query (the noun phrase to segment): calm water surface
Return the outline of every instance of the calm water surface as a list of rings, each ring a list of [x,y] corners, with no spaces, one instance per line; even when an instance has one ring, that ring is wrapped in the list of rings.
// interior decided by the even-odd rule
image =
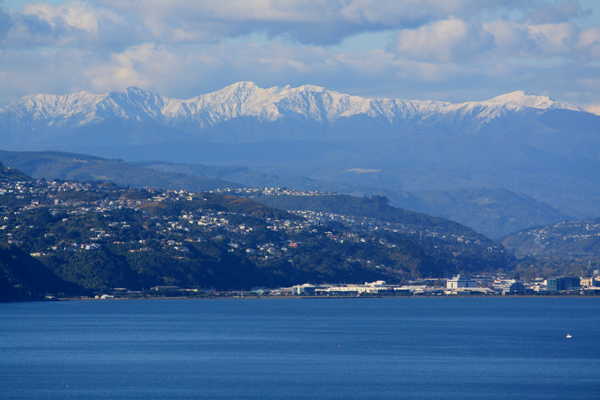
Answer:
[[[377,399],[600,399],[600,298],[403,298],[399,299],[329,299],[88,301],[0,304],[0,399]]]

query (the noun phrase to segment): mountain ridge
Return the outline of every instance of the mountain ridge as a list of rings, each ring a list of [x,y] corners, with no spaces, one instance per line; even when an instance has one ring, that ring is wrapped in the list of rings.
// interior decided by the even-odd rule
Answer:
[[[509,113],[537,110],[561,109],[582,112],[583,110],[567,103],[555,101],[546,96],[537,96],[521,91],[501,95],[485,101],[457,103],[430,100],[424,101],[389,98],[364,98],[327,90],[321,87],[306,85],[295,88],[288,86],[263,89],[250,82],[238,82],[223,89],[184,100],[172,98],[133,87],[102,94],[96,94],[84,91],[65,95],[47,95],[39,94],[24,97],[0,109],[0,128],[7,131],[21,131],[35,137],[43,129],[76,129],[91,126],[112,120],[129,121],[175,129],[197,136],[204,129],[239,118],[254,118],[261,123],[278,121],[287,118],[301,119],[326,126],[325,133],[330,133],[329,125],[334,124],[343,118],[362,117],[393,125],[409,122],[420,124],[427,124],[441,119],[472,118],[482,124]]]

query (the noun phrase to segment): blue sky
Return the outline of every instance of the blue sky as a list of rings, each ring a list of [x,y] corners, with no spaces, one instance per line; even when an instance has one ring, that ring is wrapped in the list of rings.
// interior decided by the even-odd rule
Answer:
[[[156,0],[38,1],[0,0],[0,106],[23,96],[38,93],[64,94],[83,90],[101,93],[135,86],[172,97],[187,98],[213,91],[241,80],[252,81],[262,87],[310,84],[341,92],[363,96],[446,100],[456,102],[485,99],[516,90],[545,95],[600,112],[600,0],[290,0],[207,0],[192,2],[185,0]]]

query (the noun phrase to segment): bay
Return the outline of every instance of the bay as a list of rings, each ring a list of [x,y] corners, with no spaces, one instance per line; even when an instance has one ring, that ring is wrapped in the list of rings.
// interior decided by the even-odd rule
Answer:
[[[110,301],[79,301],[0,304],[0,399],[422,399],[600,399],[600,298],[557,297],[553,298],[428,298],[162,300]]]

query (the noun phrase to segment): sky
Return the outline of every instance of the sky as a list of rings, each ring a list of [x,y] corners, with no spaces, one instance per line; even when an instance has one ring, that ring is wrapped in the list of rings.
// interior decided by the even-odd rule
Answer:
[[[600,0],[154,0],[38,1],[0,0],[0,107],[26,95],[42,93],[65,94],[81,91],[104,93],[134,86],[171,97],[185,99],[211,92],[240,81],[252,81],[260,87],[314,85],[338,92],[367,97],[389,97],[414,100],[479,101],[517,90],[543,95],[600,113]]]

